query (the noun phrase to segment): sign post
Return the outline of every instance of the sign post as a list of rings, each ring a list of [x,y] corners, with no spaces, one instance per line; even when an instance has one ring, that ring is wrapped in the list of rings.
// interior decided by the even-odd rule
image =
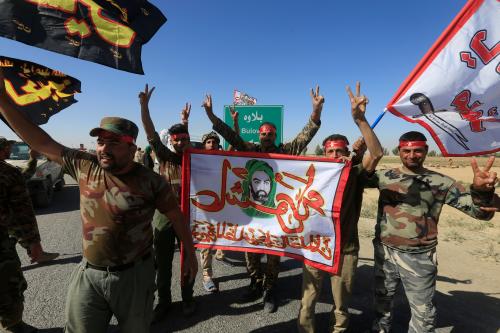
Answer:
[[[259,143],[259,135],[258,128],[265,122],[271,122],[276,126],[277,130],[276,145],[279,145],[283,140],[283,119],[284,109],[283,105],[251,105],[247,106],[239,105],[235,105],[234,108],[239,114],[239,119],[240,135],[243,140],[255,143]],[[229,106],[227,104],[224,108],[224,122],[233,129],[233,121],[231,117]],[[228,148],[229,144],[228,142],[224,141],[224,149]]]

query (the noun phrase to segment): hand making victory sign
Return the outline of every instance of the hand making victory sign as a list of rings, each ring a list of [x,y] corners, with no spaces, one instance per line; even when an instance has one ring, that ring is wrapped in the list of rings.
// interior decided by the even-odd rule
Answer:
[[[185,107],[182,109],[181,114],[181,122],[182,124],[186,124],[188,123],[191,110],[191,105],[190,103],[186,103]]]
[[[496,157],[491,156],[486,163],[483,169],[479,168],[479,167],[475,158],[471,158],[471,166],[474,174],[472,186],[474,190],[487,192],[488,191],[493,191],[498,180],[497,173],[490,170],[494,163]],[[481,207],[482,210],[490,212],[495,212],[499,210],[498,206],[500,206],[498,197],[495,193],[492,202],[492,207]]]
[[[320,89],[318,85],[317,85],[315,90],[311,88],[311,95],[313,107],[313,111],[311,117],[312,120],[316,123],[320,122],[321,114],[322,110],[325,99],[321,94],[320,96]]]
[[[360,84],[359,80],[356,84],[356,95],[353,95],[353,94],[349,86],[346,87],[347,92],[350,100],[352,117],[356,122],[365,118],[366,106],[369,102],[367,97],[363,95],[360,95]]]

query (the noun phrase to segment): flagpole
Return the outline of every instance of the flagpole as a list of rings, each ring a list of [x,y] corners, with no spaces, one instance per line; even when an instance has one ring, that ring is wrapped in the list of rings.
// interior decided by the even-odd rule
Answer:
[[[379,115],[370,127],[373,129],[380,121],[385,114],[387,110],[387,108],[384,108],[383,112],[379,114]]]

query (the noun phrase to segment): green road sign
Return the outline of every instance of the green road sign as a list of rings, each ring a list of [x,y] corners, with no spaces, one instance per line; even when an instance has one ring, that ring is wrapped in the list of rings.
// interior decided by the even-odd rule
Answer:
[[[255,143],[259,143],[259,134],[258,130],[262,123],[267,122],[273,123],[277,129],[276,145],[279,145],[283,139],[283,116],[284,110],[283,105],[251,105],[247,106],[239,105],[234,105],[235,109],[239,114],[238,121],[240,129],[240,135],[243,140]],[[224,108],[224,122],[233,128],[233,123],[228,104]],[[224,148],[227,149],[229,145],[228,142],[224,141]]]

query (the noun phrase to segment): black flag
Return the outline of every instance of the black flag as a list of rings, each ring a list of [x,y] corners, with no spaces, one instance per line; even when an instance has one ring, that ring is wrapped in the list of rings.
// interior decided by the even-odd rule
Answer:
[[[11,99],[12,103],[16,105],[31,121],[39,125],[47,122],[50,117],[77,101],[74,97],[74,94],[80,92],[81,82],[76,79],[58,71],[27,61],[0,56],[0,67],[3,71],[5,88],[7,94]]]
[[[160,10],[145,0],[68,0],[64,1],[46,0],[0,0],[0,35],[12,39],[34,46],[130,72],[143,74],[141,59],[141,47],[150,40],[159,28],[165,23],[166,19]]]

